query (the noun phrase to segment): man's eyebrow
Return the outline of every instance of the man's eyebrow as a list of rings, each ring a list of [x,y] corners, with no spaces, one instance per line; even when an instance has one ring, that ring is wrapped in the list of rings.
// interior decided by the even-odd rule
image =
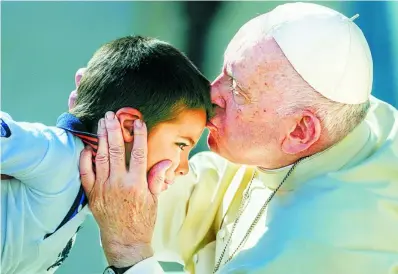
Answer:
[[[192,138],[183,136],[177,136],[179,137],[186,140],[187,142],[188,140],[188,142],[191,146],[195,146],[196,142],[195,141],[194,142]]]
[[[232,70],[233,70],[233,66],[229,64],[226,64],[224,67],[224,71],[223,69],[224,74],[231,78],[237,82],[238,82],[238,81],[235,76]]]
[[[226,68],[228,68],[232,69],[232,67],[227,65],[226,65],[225,64],[223,71],[224,74],[233,79],[236,83],[241,89],[243,93],[246,93],[246,87],[244,87],[242,83],[236,79],[236,77],[234,76],[232,71]]]
[[[228,76],[233,78],[231,71],[229,70],[228,69],[229,66],[227,65],[228,64],[224,65],[223,69],[223,73],[226,75],[228,75]]]

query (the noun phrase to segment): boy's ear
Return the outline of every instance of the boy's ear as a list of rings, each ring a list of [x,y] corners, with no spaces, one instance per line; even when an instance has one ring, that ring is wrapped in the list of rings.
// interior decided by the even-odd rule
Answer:
[[[129,143],[133,141],[133,136],[134,122],[137,118],[142,120],[142,116],[141,112],[136,109],[128,107],[125,107],[120,109],[116,112],[116,117],[117,117],[120,123],[123,137],[125,143]]]

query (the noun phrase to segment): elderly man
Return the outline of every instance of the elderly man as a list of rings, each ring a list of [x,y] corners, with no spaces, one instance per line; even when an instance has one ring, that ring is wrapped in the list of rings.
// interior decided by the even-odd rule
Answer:
[[[165,192],[159,196],[157,220],[151,248],[145,238],[154,229],[149,225],[139,225],[149,218],[142,208],[148,192],[145,176],[116,171],[115,166],[123,164],[123,153],[115,155],[114,150],[121,145],[117,120],[110,128],[108,139],[101,137],[100,148],[109,144],[111,155],[101,155],[110,159],[110,166],[102,161],[104,168],[98,169],[96,179],[92,173],[90,151],[85,151],[81,158],[82,183],[90,193],[89,199],[102,233],[114,235],[104,246],[110,265],[106,273],[162,273],[156,260],[173,260],[184,264],[189,273],[352,274],[398,273],[398,113],[395,108],[371,96],[372,82],[372,59],[368,45],[361,31],[352,20],[333,10],[311,3],[289,3],[281,6],[248,22],[238,32],[227,47],[222,73],[212,84],[211,96],[216,108],[215,117],[207,124],[210,131],[208,142],[212,152],[200,153],[191,159],[189,175],[180,178]],[[143,137],[139,142],[135,163],[145,166],[146,145]],[[120,206],[124,200],[131,200],[131,206]],[[127,228],[125,219],[130,221]]]

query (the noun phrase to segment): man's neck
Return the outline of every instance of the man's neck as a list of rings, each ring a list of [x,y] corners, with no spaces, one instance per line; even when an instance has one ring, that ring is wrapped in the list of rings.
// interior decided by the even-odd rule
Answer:
[[[319,140],[306,150],[294,155],[288,154],[284,154],[275,161],[271,163],[269,162],[258,166],[259,170],[274,172],[280,171],[291,167],[295,163],[301,159],[306,157],[310,157],[323,151],[333,146],[336,142],[326,142],[327,138],[320,138]]]
[[[345,166],[351,165],[363,159],[367,154],[362,152],[365,146],[375,141],[371,137],[371,131],[369,127],[366,123],[363,123],[347,136],[338,142],[313,151],[289,163],[291,164],[296,163],[298,160],[308,156],[300,162],[294,170],[289,179],[282,188],[284,190],[290,190],[294,189],[303,182],[322,174],[338,170]],[[267,168],[264,169],[258,168],[258,176],[264,183],[266,185],[272,189],[275,189],[283,178],[289,171],[288,165],[285,164],[273,169]]]
[[[259,166],[258,169],[265,172],[277,172],[282,171],[286,169],[291,168],[293,164],[291,164],[289,165],[277,168],[271,169],[266,168],[262,167]]]

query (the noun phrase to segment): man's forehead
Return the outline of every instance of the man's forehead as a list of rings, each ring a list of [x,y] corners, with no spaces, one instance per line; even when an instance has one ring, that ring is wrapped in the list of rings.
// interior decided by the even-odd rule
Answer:
[[[248,72],[254,69],[262,63],[266,59],[266,55],[268,51],[268,47],[267,43],[259,39],[254,40],[246,39],[242,39],[238,41],[232,41],[228,47],[224,55],[224,67],[229,74],[233,73],[238,70],[242,69]]]
[[[226,63],[230,63],[241,62],[250,57],[256,54],[256,58],[260,57],[259,55],[263,54],[264,50],[264,38],[267,37],[267,33],[259,26],[261,25],[259,21],[254,19],[241,28],[228,45],[224,55],[224,59]]]
[[[247,39],[244,39],[247,37],[235,37],[229,44],[224,54],[224,65],[237,65],[245,61],[246,58],[251,55],[252,52],[255,47],[255,41]]]

